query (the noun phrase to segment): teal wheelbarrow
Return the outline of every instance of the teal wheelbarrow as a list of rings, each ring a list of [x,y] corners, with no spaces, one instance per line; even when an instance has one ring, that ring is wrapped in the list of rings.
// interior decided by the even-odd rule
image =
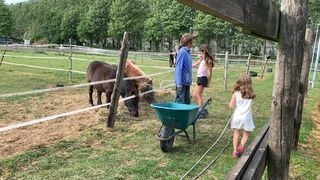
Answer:
[[[191,124],[193,127],[193,142],[196,138],[195,124],[205,109],[208,104],[211,104],[212,98],[208,99],[204,105],[200,107],[196,105],[191,104],[191,105],[172,102],[162,103],[155,103],[150,105],[155,111],[158,118],[162,124],[159,130],[157,137],[160,141],[160,147],[163,152],[169,152],[172,148],[174,142],[175,136],[183,132],[185,133],[185,137],[187,138],[189,143],[192,143],[186,130]]]

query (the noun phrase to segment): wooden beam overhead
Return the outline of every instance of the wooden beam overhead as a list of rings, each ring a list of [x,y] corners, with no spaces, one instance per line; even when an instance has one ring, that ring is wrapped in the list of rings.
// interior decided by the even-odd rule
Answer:
[[[278,8],[272,4],[271,0],[213,0],[176,0],[179,2],[189,6],[193,8],[204,12],[229,22],[238,26],[242,27],[244,31],[250,34],[254,35],[270,40],[274,41],[278,41],[278,35],[280,19],[280,12]]]

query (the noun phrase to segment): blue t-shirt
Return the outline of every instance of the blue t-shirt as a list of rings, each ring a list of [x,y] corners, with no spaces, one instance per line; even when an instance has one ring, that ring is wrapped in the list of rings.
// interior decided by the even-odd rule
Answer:
[[[175,66],[175,70],[174,79],[177,87],[181,87],[182,85],[189,86],[191,85],[192,81],[192,60],[189,47],[184,46],[186,47],[182,47],[178,52],[177,57],[177,61]]]

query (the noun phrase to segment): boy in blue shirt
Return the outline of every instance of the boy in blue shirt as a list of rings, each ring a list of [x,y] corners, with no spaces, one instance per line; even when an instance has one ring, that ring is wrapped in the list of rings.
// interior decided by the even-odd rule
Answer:
[[[186,104],[190,104],[191,101],[190,96],[190,88],[192,81],[192,60],[191,56],[190,51],[193,45],[193,39],[197,36],[194,34],[190,33],[186,33],[181,37],[180,44],[180,48],[177,55],[177,61],[175,67],[175,71],[174,78],[176,86],[176,97],[175,102],[180,103]]]

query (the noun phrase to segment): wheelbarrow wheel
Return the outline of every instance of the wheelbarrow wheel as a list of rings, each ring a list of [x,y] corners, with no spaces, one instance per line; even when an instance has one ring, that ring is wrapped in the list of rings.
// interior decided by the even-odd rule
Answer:
[[[160,147],[162,151],[166,153],[170,151],[171,150],[174,143],[175,136],[174,135],[171,139],[165,140],[160,140]],[[161,138],[167,138],[175,134],[174,128],[170,128],[166,127],[162,132],[160,135]]]

